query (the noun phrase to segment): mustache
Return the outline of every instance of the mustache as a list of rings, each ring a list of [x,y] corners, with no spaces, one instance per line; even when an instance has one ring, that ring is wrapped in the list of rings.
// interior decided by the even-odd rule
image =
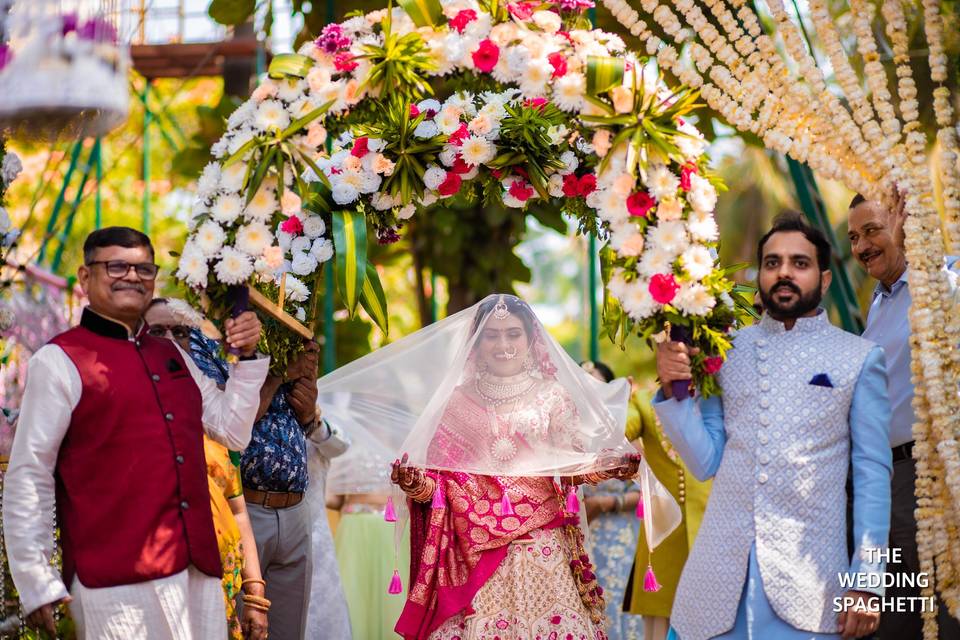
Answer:
[[[771,294],[779,288],[787,288],[792,292],[799,296],[803,294],[800,289],[795,283],[787,280],[779,280],[768,290]]]
[[[145,287],[141,283],[117,282],[111,286],[111,291],[135,290],[141,293],[145,293],[146,291]]]

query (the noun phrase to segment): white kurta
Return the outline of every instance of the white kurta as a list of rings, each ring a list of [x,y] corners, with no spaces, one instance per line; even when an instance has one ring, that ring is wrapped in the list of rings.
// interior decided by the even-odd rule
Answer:
[[[4,479],[3,512],[4,534],[10,568],[25,614],[67,596],[68,590],[56,568],[50,563],[54,553],[53,516],[55,509],[55,468],[60,446],[82,393],[82,381],[76,366],[61,348],[49,343],[31,357],[8,469]],[[71,607],[77,617],[86,620],[79,637],[98,638],[169,638],[180,639],[225,637],[191,634],[190,629],[205,629],[204,624],[225,625],[225,614],[219,580],[190,569],[165,579],[103,589],[85,589],[76,578],[71,588],[84,604]],[[269,370],[269,357],[235,364],[225,390],[221,390],[196,367],[189,355],[180,352],[202,395],[204,429],[211,438],[234,450],[243,450],[249,441],[259,401],[259,391]],[[123,618],[121,625],[143,623],[146,635],[110,631],[114,614]],[[217,598],[201,597],[205,592],[216,593]]]

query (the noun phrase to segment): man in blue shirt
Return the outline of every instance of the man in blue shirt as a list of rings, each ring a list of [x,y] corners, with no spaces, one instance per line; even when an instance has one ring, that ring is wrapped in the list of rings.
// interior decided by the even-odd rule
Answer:
[[[316,407],[317,391],[318,344],[308,341],[302,355],[290,364],[283,379],[270,374],[261,388],[259,408],[250,443],[243,453],[240,465],[245,499],[255,538],[263,577],[266,582],[266,598],[271,601],[269,624],[271,637],[294,640],[304,638],[312,572],[311,532],[312,526],[309,507],[303,500],[308,483],[307,454],[307,438],[320,444],[332,434]],[[191,339],[192,354],[199,367],[208,375],[223,382],[225,368],[219,357],[202,336],[195,334]]]
[[[914,389],[911,379],[910,327],[908,315],[912,300],[908,286],[903,227],[905,216],[903,197],[891,210],[858,194],[850,204],[848,235],[853,256],[877,282],[863,337],[883,347],[886,358],[888,377],[888,393],[891,407],[890,444],[893,459],[892,506],[889,547],[902,550],[902,562],[890,564],[888,572],[914,577],[920,572],[917,548],[916,499],[914,488],[916,469],[912,455],[913,441],[912,429],[915,419],[912,404]],[[890,611],[882,614],[877,636],[881,640],[895,640],[923,637],[921,611],[912,611]],[[951,617],[941,601],[938,614],[939,637],[944,640],[960,640],[960,623]],[[895,587],[887,590],[888,598],[920,597],[920,587]],[[957,293],[957,275],[948,270],[952,293]],[[948,259],[949,265],[956,259]]]

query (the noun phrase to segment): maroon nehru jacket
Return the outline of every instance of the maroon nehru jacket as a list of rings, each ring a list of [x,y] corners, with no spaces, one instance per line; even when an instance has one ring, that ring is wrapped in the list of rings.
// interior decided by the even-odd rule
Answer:
[[[86,308],[79,326],[54,337],[51,342],[59,346],[76,366],[82,382],[82,393],[60,448],[55,471],[57,508],[60,519],[64,582],[70,586],[75,573],[86,587],[98,588],[143,582],[176,574],[191,564],[207,575],[220,578],[222,571],[212,518],[204,454],[201,393],[173,341],[148,336],[145,323],[132,339],[125,327]]]

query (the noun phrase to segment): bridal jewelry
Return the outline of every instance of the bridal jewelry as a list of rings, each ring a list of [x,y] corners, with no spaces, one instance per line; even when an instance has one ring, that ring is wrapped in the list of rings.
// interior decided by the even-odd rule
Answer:
[[[508,308],[503,295],[501,295],[492,313],[493,317],[498,320],[503,320],[509,317],[511,314]]]
[[[504,377],[489,375],[475,377],[475,388],[479,396],[485,401],[494,407],[498,407],[521,397],[536,385],[536,379],[525,372],[514,376]]]
[[[518,352],[516,346],[512,347],[512,351],[505,351],[504,350],[503,355],[506,359],[510,360],[514,359],[517,355]]]

